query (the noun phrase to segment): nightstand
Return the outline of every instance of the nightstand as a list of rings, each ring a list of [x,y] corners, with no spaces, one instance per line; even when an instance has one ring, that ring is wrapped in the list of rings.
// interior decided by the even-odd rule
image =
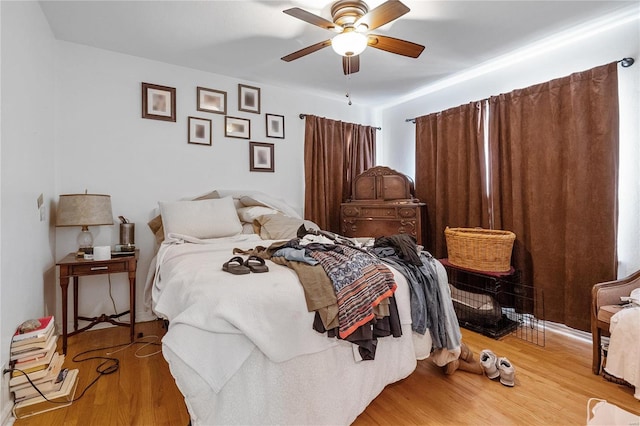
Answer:
[[[69,254],[57,263],[60,269],[60,284],[62,295],[62,352],[66,355],[67,345],[67,338],[74,335],[87,330],[100,322],[108,322],[115,325],[130,327],[130,341],[134,342],[135,316],[136,272],[139,249],[133,254],[124,256],[120,255],[107,260],[89,260],[76,256],[75,252]],[[128,311],[112,315],[103,314],[98,317],[84,317],[78,315],[78,277],[85,276],[108,274],[113,273],[128,273],[130,288],[130,307]],[[69,333],[67,329],[67,300],[69,277],[73,278],[73,284],[74,296],[73,300],[74,316],[74,331]],[[130,313],[130,323],[117,321],[120,316]],[[78,330],[78,319],[91,322],[90,324]]]

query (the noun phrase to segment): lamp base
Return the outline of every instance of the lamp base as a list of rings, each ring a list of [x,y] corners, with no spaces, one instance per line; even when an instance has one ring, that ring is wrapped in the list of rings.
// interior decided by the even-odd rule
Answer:
[[[77,238],[77,242],[80,248],[91,247],[93,247],[93,236],[91,232],[89,231],[88,226],[82,226],[81,231]]]
[[[81,231],[77,238],[77,242],[79,247],[77,254],[77,257],[83,257],[86,259],[93,259],[93,234],[89,231],[88,226],[82,226]]]

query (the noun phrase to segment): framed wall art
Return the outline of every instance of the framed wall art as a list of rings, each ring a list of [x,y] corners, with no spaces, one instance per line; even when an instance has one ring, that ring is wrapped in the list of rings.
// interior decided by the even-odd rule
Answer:
[[[250,139],[250,120],[241,118],[226,116],[225,119],[225,136],[228,137],[246,139]]]
[[[142,118],[176,122],[176,88],[158,85],[142,82]]]
[[[280,115],[270,114],[266,114],[266,136],[272,138],[277,138],[284,139],[285,135],[284,122],[284,116]]]
[[[199,118],[190,116],[188,119],[188,143],[191,144],[207,145],[212,146],[212,121],[208,119]]]
[[[239,111],[249,112],[253,113],[260,114],[260,88],[239,84],[238,87],[238,107]]]
[[[250,142],[250,171],[261,172],[274,172],[274,144],[255,142]]]
[[[197,110],[200,111],[221,114],[227,114],[227,92],[201,87],[197,87]]]

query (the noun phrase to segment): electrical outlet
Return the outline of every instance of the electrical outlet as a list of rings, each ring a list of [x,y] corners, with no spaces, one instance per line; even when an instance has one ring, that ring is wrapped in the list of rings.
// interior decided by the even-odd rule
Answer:
[[[42,193],[38,196],[37,200],[37,204],[39,212],[40,220],[40,221],[44,221],[45,220],[46,208],[44,204],[43,194]]]

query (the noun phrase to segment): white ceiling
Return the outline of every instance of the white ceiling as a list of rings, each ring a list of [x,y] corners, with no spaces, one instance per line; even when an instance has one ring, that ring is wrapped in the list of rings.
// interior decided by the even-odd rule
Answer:
[[[282,56],[331,37],[333,33],[284,14],[285,9],[299,7],[330,20],[330,0],[256,1],[211,1],[40,1],[41,6],[56,38],[63,40],[234,77],[242,80],[310,91],[343,98],[348,88],[355,103],[380,104],[389,102],[441,79],[573,27],[637,5],[639,1],[565,1],[553,0],[517,1],[446,1],[402,0],[412,11],[373,32],[425,45],[426,49],[419,58],[413,59],[370,48],[361,54],[360,71],[348,78],[343,75],[340,57],[329,47],[289,63],[279,60]],[[380,4],[382,0],[368,1],[370,9]]]

